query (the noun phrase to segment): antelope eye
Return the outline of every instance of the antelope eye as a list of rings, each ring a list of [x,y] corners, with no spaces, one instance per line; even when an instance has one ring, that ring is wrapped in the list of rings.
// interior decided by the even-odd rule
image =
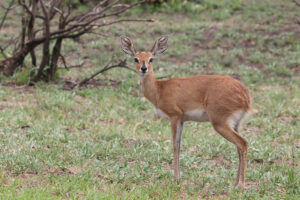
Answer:
[[[139,59],[138,58],[134,58],[134,62],[139,63]]]
[[[150,58],[149,61],[149,63],[152,63],[153,62],[153,58]]]

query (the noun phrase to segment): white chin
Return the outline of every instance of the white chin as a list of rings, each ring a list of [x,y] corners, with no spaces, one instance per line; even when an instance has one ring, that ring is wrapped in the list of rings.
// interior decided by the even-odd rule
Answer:
[[[147,72],[143,73],[144,72],[140,72],[139,75],[143,77],[144,76],[148,73]]]

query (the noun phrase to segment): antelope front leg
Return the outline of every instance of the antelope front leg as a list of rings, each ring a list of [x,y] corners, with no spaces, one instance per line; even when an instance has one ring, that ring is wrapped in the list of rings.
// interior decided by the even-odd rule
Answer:
[[[180,165],[179,158],[180,148],[181,138],[183,127],[183,123],[180,119],[176,118],[172,118],[171,121],[172,134],[173,148],[173,152],[174,162],[173,160],[174,168],[174,182],[178,182],[178,181],[180,177]]]

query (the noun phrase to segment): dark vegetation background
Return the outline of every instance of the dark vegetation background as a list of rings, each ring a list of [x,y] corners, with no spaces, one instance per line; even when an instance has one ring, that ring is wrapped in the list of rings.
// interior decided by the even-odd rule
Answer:
[[[0,159],[0,199],[297,199],[300,194],[299,168],[300,142],[299,110],[300,104],[299,74],[300,64],[300,1],[260,0],[245,1],[235,0],[153,1],[130,7],[138,1],[121,1],[106,10],[106,14],[125,10],[117,15],[100,18],[90,24],[78,24],[92,19],[86,15],[101,16],[104,7],[116,1],[108,1],[98,6],[102,1],[83,0],[61,1],[62,4],[51,7],[53,1],[42,1],[44,8],[38,2],[34,29],[35,37],[29,36],[31,14],[25,8],[32,9],[29,1],[2,0],[0,7]],[[182,144],[181,162],[182,178],[179,185],[172,184],[172,170],[171,136],[168,122],[155,116],[151,105],[143,98],[139,88],[137,74],[130,69],[134,68],[133,60],[125,56],[120,47],[119,35],[126,35],[132,39],[139,50],[149,50],[156,39],[165,34],[169,34],[169,49],[153,61],[157,78],[183,77],[204,74],[223,74],[237,77],[250,89],[253,100],[254,113],[245,123],[241,134],[249,140],[249,155],[246,190],[241,192],[234,189],[233,185],[238,159],[235,147],[216,134],[209,123],[188,123],[185,127]],[[55,55],[57,38],[45,40],[34,48],[36,63],[29,52],[22,62],[17,63],[12,71],[7,71],[18,51],[32,40],[46,35],[45,23],[48,12],[50,32],[58,30],[62,13],[67,13],[70,9],[70,17],[79,16],[68,25],[78,25],[67,35],[63,35],[59,55]],[[125,22],[109,24],[121,20]]]

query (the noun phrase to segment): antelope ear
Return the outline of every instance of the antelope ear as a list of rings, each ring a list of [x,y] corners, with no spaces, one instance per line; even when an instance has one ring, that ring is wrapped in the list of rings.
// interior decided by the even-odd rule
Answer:
[[[157,40],[151,50],[151,51],[154,56],[158,54],[163,53],[166,49],[167,51],[167,46],[168,36],[163,36]]]
[[[129,38],[125,36],[121,36],[120,39],[121,39],[121,43],[122,49],[125,53],[130,55],[133,56],[135,55],[135,49],[132,42],[131,42],[130,38]]]

